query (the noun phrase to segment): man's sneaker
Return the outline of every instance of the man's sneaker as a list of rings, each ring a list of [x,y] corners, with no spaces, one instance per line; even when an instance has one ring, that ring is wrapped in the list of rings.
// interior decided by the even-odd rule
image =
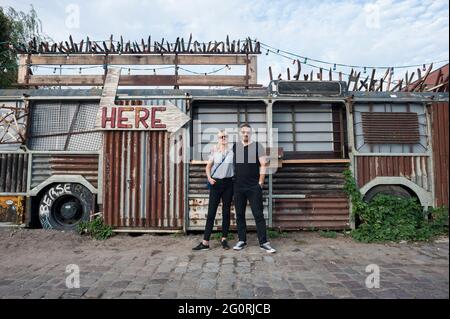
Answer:
[[[223,249],[228,250],[230,249],[230,247],[227,240],[225,239],[226,240],[222,240],[221,242]]]
[[[202,243],[200,243],[200,244],[193,248],[192,250],[196,251],[205,250],[209,250],[209,245],[205,245]]]
[[[260,248],[268,253],[275,253],[276,251],[272,246],[271,248],[270,243],[266,242],[268,243],[265,243],[261,245],[260,244]]]
[[[235,250],[241,250],[247,246],[247,243],[243,241],[238,241],[234,247],[232,248]]]

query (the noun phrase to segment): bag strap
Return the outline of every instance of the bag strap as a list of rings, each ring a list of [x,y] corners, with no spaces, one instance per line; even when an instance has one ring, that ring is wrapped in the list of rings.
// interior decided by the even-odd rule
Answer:
[[[219,164],[214,170],[211,175],[212,179],[214,174],[224,161],[228,155],[228,153],[227,153]]]

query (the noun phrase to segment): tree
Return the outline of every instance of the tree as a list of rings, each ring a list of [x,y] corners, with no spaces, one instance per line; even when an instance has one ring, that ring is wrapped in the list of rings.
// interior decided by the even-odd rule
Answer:
[[[51,40],[48,36],[43,33],[41,20],[38,18],[37,13],[32,4],[29,12],[16,11],[13,7],[0,8],[0,88],[4,88],[13,87],[17,80],[18,61],[17,56],[13,50],[11,50],[11,44],[23,44],[25,45],[35,37],[37,42]]]

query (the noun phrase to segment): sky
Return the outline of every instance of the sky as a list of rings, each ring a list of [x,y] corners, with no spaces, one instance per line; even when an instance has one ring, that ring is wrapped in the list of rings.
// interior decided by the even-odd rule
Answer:
[[[66,41],[70,33],[77,42],[87,36],[96,40],[105,40],[112,34],[117,40],[121,35],[126,39],[139,41],[151,35],[153,39],[165,38],[172,42],[179,36],[187,38],[192,33],[194,39],[207,42],[211,40],[225,41],[227,34],[232,39],[251,37],[276,48],[314,59],[337,63],[366,66],[396,66],[421,64],[449,59],[449,4],[447,0],[414,0],[336,1],[282,0],[278,1],[240,0],[217,1],[213,0],[184,1],[166,0],[136,0],[118,1],[96,0],[57,0],[34,1],[28,0],[0,0],[0,6],[11,6],[18,10],[27,11],[32,3],[42,21],[44,32],[56,41]],[[296,69],[291,60],[271,53],[264,52],[258,58],[258,82],[266,86],[269,81],[268,67],[272,66],[273,74],[286,78],[286,68],[290,67],[292,75]],[[240,74],[241,69],[223,70],[219,74]],[[406,69],[395,69],[395,77],[405,74]],[[337,67],[336,71],[349,72],[349,68]],[[303,65],[302,70],[309,72],[311,68]],[[212,65],[208,70],[218,69]],[[380,78],[385,70],[380,70]],[[330,68],[330,64],[323,67]]]

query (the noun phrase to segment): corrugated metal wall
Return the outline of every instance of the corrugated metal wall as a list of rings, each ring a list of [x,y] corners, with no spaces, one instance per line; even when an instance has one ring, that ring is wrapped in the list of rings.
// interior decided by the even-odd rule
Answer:
[[[285,164],[273,175],[273,193],[275,198],[278,195],[305,195],[305,199],[274,198],[273,203],[273,226],[285,229],[306,229],[310,228],[323,229],[344,229],[349,228],[349,210],[348,199],[346,195],[343,191],[344,177],[342,173],[348,166],[344,163],[335,163],[331,164],[315,163],[313,164]]]
[[[183,143],[183,135],[180,131],[170,137],[169,133],[162,131],[109,131],[104,133],[104,140],[103,209],[106,223],[115,227],[136,227],[154,229],[183,229],[184,191],[184,175],[182,147],[171,147],[175,145],[179,146]],[[132,105],[152,104],[157,105],[164,104],[164,101],[125,101],[117,104]],[[178,108],[185,109],[185,101],[178,101]]]
[[[356,164],[358,185],[361,187],[376,177],[381,176],[400,176],[408,179],[427,190],[431,190],[430,179],[430,171],[427,156],[356,156]]]
[[[96,188],[98,187],[98,176],[99,154],[86,155],[78,154],[33,154],[32,159],[31,188],[34,188],[47,179],[54,175],[81,175]]]
[[[434,162],[435,200],[435,206],[449,205],[449,128],[449,103],[433,103],[431,107],[433,156]]]
[[[28,154],[10,153],[0,153],[0,193],[25,193],[27,189],[28,156]]]

